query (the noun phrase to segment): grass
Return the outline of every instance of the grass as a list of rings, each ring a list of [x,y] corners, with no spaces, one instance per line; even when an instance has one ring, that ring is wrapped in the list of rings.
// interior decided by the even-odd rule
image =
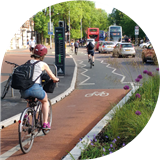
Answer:
[[[149,71],[144,71],[142,75],[140,76],[139,77],[140,81],[143,81],[142,85],[121,108],[116,109],[114,115],[113,119],[109,121],[108,125],[105,127],[103,129],[94,139],[87,148],[84,151],[83,150],[79,159],[91,159],[101,157],[112,153],[118,150],[126,145],[130,142],[141,132],[148,122],[151,117],[156,105],[159,93],[160,79],[159,73],[159,69],[157,68],[155,73],[147,72]],[[146,79],[142,77],[146,75],[150,77]]]

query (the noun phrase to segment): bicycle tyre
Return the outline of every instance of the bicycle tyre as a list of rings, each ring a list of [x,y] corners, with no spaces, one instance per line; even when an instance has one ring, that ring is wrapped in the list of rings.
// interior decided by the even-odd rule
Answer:
[[[33,126],[35,126],[35,121],[31,119],[33,119],[33,110],[31,108],[27,108],[22,112],[19,122],[18,130],[19,134],[19,141],[20,147],[22,151],[25,155],[27,153],[31,150],[34,140],[34,135],[32,131]],[[25,115],[28,115],[27,119],[26,117],[25,119]]]
[[[52,121],[52,107],[50,99],[48,99],[49,107],[48,117],[48,121],[51,127]],[[42,129],[42,130],[45,135],[49,133],[50,130],[48,129],[49,130]]]
[[[6,86],[5,84],[4,88],[1,98],[2,99],[5,97],[9,89],[12,77],[10,76],[7,81]]]

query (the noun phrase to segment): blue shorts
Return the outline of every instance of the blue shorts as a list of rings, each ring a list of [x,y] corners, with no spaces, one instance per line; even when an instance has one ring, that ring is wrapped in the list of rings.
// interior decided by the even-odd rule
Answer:
[[[88,55],[92,54],[90,55],[94,56],[94,50],[88,50]]]
[[[40,100],[43,100],[45,96],[46,93],[45,92],[40,84],[35,83],[33,86],[26,90],[22,91],[20,91],[22,98],[27,99],[28,97],[32,97],[36,98]]]

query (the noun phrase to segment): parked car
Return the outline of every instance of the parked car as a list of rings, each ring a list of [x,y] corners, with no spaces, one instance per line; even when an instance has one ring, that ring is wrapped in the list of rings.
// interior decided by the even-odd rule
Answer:
[[[139,45],[141,49],[142,47],[143,49],[147,47],[152,43],[150,42],[145,42],[147,43],[143,43]]]
[[[153,48],[152,44],[149,45],[149,46],[142,51],[142,62],[145,63],[149,60],[153,61],[155,65],[158,65],[158,62],[156,54]]]
[[[99,49],[98,49],[100,54],[102,52],[107,52],[108,53],[113,52],[113,50],[116,44],[114,43],[116,42],[108,41],[104,41],[99,45]]]
[[[97,41],[95,45],[96,47],[96,51],[100,50],[99,49],[99,45],[104,41],[98,41],[98,43]]]
[[[117,43],[115,47],[114,48],[113,53],[113,57],[116,57],[114,56],[119,57],[125,57],[130,56],[135,57],[136,52],[133,44],[126,42],[122,43]]]
[[[95,44],[95,39],[87,39],[86,44],[86,46],[90,43],[88,42],[92,42],[94,46]]]

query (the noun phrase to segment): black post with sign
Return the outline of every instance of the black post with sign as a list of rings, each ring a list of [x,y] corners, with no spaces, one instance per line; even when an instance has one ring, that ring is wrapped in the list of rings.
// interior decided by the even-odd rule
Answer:
[[[57,67],[57,72],[58,76],[64,76],[65,74],[65,36],[64,27],[55,27],[55,63]]]

